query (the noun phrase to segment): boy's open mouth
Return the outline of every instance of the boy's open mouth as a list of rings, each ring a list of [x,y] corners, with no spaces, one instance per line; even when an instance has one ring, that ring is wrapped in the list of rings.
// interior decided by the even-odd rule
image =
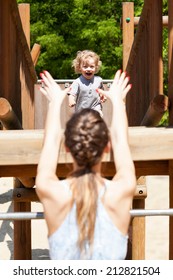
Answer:
[[[85,72],[85,74],[89,76],[93,74],[89,72]]]

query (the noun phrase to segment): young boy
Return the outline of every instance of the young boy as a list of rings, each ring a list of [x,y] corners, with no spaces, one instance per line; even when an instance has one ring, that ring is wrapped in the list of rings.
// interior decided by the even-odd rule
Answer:
[[[90,108],[95,110],[99,112],[101,116],[103,116],[102,109],[102,103],[106,101],[106,99],[103,95],[99,95],[97,91],[95,90],[98,88],[104,89],[102,79],[101,77],[94,75],[100,70],[101,64],[100,57],[94,52],[89,50],[86,50],[82,51],[78,51],[76,57],[73,61],[72,65],[74,68],[75,72],[81,74],[76,80],[72,83],[70,92],[68,93],[69,103],[69,107],[71,107],[75,106],[75,112],[77,112],[85,108]]]

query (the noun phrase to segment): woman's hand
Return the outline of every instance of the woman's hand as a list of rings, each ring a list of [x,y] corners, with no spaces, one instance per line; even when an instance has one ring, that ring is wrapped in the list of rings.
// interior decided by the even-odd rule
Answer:
[[[40,90],[42,93],[48,100],[50,102],[57,100],[58,100],[60,105],[61,105],[67,93],[68,91],[69,93],[69,88],[64,89],[66,90],[61,90],[60,86],[57,84],[48,71],[43,71],[43,73],[40,73],[40,76],[42,80],[42,87],[41,85]]]
[[[123,100],[124,100],[127,94],[131,88],[133,86],[130,84],[128,84],[129,80],[129,77],[127,77],[125,72],[122,72],[121,74],[121,70],[118,70],[115,75],[114,79],[109,91],[105,91],[101,89],[97,89],[97,91],[98,93],[103,95],[107,97],[112,100],[112,102],[117,98],[115,97],[119,97]]]

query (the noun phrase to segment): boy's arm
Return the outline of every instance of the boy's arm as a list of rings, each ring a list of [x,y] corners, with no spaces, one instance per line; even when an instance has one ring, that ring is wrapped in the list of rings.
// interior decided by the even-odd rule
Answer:
[[[68,95],[69,107],[72,107],[76,105],[76,97],[78,93],[78,90],[79,86],[77,82],[77,80],[75,80],[70,87],[70,89],[67,94]]]
[[[107,99],[105,95],[101,94],[100,93],[100,97],[101,103],[104,103]],[[102,79],[99,87],[99,88],[103,90],[105,90],[104,87]]]
[[[69,107],[72,107],[76,105],[76,100],[75,96],[69,93],[68,96]]]

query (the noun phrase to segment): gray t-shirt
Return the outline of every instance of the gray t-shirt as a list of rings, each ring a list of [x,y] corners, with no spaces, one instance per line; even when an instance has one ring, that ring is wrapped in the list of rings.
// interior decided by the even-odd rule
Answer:
[[[102,78],[98,76],[94,76],[93,78],[89,80],[87,79],[82,75],[74,81],[71,86],[71,90],[69,94],[73,95],[76,99],[75,112],[77,112],[85,108],[90,108],[96,110],[100,112],[102,111],[102,105],[101,103],[99,94],[96,91],[97,87],[98,88],[104,89],[103,85]]]

